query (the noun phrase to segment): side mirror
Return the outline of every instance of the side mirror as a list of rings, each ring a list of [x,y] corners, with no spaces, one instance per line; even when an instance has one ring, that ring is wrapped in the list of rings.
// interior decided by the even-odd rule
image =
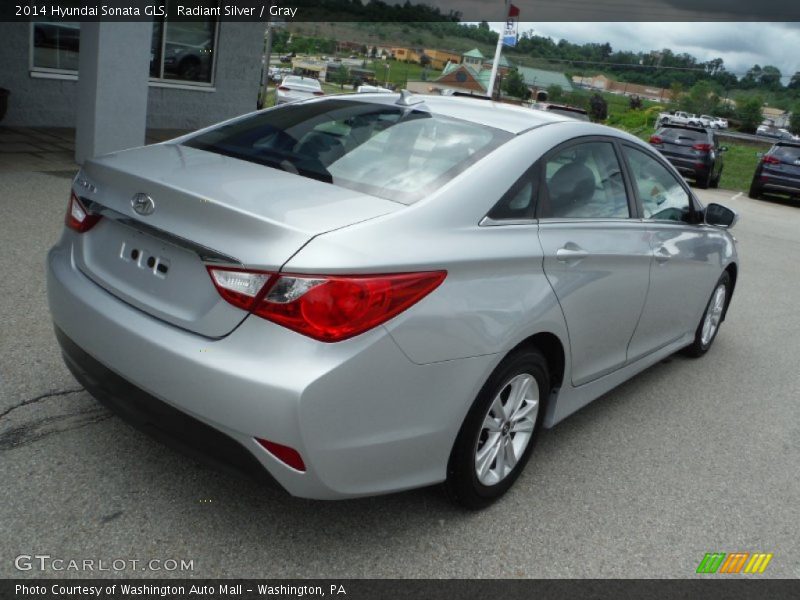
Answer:
[[[719,204],[711,203],[707,205],[705,212],[705,224],[727,229],[731,228],[737,223],[739,216],[737,212]]]

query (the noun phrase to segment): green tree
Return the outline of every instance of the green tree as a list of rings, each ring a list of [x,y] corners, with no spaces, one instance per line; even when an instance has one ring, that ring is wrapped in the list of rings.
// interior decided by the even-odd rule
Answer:
[[[684,93],[684,87],[682,83],[675,81],[671,83],[669,95],[670,99],[673,103],[679,103]]]
[[[589,101],[589,114],[592,120],[597,122],[604,121],[608,116],[608,106],[606,101],[600,94],[596,93],[592,95]]]
[[[341,89],[343,89],[344,85],[349,82],[350,77],[350,73],[347,67],[342,63],[337,69],[334,74],[334,81],[339,84]]]
[[[563,98],[564,92],[563,88],[557,84],[552,84],[547,89],[548,95],[548,99],[555,102],[560,100]]]
[[[741,123],[740,130],[746,133],[754,133],[760,123],[763,120],[762,111],[763,100],[758,96],[754,96],[739,102],[738,107],[737,116]]]
[[[629,101],[629,105],[631,110],[640,110],[643,105],[641,98],[637,95],[632,95]]]
[[[789,128],[792,133],[796,135],[800,135],[800,104],[796,104],[791,112]]]
[[[512,69],[506,76],[502,83],[502,90],[507,94],[517,98],[526,99],[529,97],[530,93],[525,83],[523,78],[520,74],[517,69]]]

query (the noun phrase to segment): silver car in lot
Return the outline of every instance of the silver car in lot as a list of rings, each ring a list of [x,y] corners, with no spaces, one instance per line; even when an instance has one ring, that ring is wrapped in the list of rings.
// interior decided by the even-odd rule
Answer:
[[[136,425],[168,441],[255,473],[268,474],[294,496],[322,499],[357,497],[443,483],[450,498],[471,509],[486,506],[510,488],[527,461],[542,427],[549,428],[600,395],[678,350],[697,357],[708,351],[726,314],[738,275],[736,247],[729,231],[737,215],[721,205],[702,206],[673,167],[648,145],[620,131],[540,111],[457,97],[417,97],[404,93],[323,97],[250,114],[168,142],[88,160],[74,180],[63,236],[48,254],[48,293],[51,313],[67,365],[91,393]]]
[[[323,96],[324,92],[319,81],[313,78],[293,75],[287,75],[276,89],[276,104],[283,104],[300,100],[304,100],[318,96]]]

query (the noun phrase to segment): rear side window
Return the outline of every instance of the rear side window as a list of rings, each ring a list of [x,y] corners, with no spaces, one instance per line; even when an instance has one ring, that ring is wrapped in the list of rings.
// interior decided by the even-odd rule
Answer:
[[[184,142],[188,146],[253,162],[402,203],[411,204],[428,194],[512,137],[510,133],[469,122],[431,113],[424,109],[349,100],[336,99],[317,102],[292,104],[243,118],[202,133]]]
[[[538,165],[531,169],[512,186],[486,216],[496,221],[532,219],[535,215],[535,203],[538,186]]]

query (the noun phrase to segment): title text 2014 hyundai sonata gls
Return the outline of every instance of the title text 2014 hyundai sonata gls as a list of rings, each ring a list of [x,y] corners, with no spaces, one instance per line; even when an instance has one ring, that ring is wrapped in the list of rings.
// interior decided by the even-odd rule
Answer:
[[[250,114],[166,143],[119,152],[87,161],[73,183],[63,236],[48,255],[49,304],[65,360],[79,381],[94,395],[141,426],[226,460],[267,472],[294,496],[326,499],[378,494],[444,482],[450,497],[468,507],[486,506],[512,486],[528,459],[539,432],[678,349],[697,357],[709,349],[726,314],[738,273],[735,244],[728,230],[737,215],[720,205],[702,206],[673,168],[646,144],[620,131],[547,113],[465,98],[419,97],[405,93],[343,96],[309,100]]]

